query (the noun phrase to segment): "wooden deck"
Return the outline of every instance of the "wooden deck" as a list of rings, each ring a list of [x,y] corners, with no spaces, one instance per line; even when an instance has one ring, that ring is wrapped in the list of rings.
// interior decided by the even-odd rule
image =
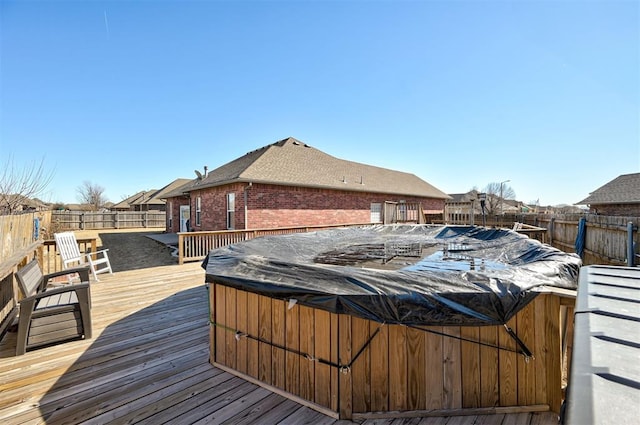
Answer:
[[[214,367],[209,364],[208,308],[204,274],[198,263],[185,264],[119,272],[101,277],[101,281],[92,284],[94,338],[88,340],[70,342],[32,351],[22,356],[15,357],[16,333],[8,333],[0,343],[0,423],[7,424],[77,424],[133,423],[280,424],[348,424],[353,422],[336,420]],[[557,424],[557,415],[547,412],[488,415],[365,420],[357,423],[406,425],[425,424],[455,425],[488,424]]]

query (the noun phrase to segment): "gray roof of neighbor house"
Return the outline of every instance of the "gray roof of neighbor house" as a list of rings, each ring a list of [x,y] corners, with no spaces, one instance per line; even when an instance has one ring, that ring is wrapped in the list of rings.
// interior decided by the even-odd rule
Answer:
[[[452,198],[448,201],[451,202],[468,202],[472,199],[478,199],[478,195],[479,195],[478,191],[474,190],[472,190],[466,193],[448,194]]]
[[[640,173],[634,173],[621,175],[592,192],[588,197],[577,203],[575,205],[619,204],[640,203]]]
[[[127,209],[134,205],[162,205],[166,203],[167,194],[183,186],[192,180],[188,179],[184,179],[180,178],[175,180],[162,188],[161,190],[155,189],[145,191],[141,191],[113,206],[114,209]]]
[[[208,173],[202,178],[195,179],[170,195],[177,196],[186,192],[238,182],[248,182],[303,187],[321,188],[348,191],[383,193],[442,199],[450,199],[448,195],[413,174],[378,167],[340,159],[329,155],[302,142],[290,137],[248,153]]]

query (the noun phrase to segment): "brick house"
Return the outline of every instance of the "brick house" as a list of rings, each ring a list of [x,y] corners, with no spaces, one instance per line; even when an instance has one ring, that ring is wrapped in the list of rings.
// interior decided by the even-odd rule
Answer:
[[[612,216],[618,216],[635,217],[640,216],[640,173],[635,173],[621,175],[597,189],[586,198],[575,205],[589,205],[589,213]]]
[[[413,174],[377,167],[336,158],[293,138],[287,138],[251,152],[207,173],[202,174],[182,187],[167,194],[167,232],[192,231],[271,228],[295,226],[382,222],[389,205],[407,215],[404,205],[418,205],[422,214],[428,212],[442,212],[445,201],[449,196]]]

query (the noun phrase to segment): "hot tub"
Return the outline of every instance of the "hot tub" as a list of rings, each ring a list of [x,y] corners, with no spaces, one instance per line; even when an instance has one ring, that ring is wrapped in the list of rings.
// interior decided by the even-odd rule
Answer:
[[[486,228],[406,225],[360,227],[260,238],[212,251],[203,264],[209,289],[211,312],[211,363],[272,389],[334,417],[347,419],[414,414],[450,414],[461,409],[477,412],[560,410],[562,377],[561,305],[576,285],[580,259],[511,231]]]

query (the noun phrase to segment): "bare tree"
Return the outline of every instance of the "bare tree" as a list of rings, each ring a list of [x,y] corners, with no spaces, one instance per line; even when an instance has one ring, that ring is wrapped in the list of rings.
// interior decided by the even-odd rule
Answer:
[[[513,188],[503,183],[491,182],[485,187],[484,192],[486,193],[485,210],[488,215],[494,215],[500,213],[500,207],[504,199],[515,199],[516,195]]]
[[[87,204],[91,206],[93,211],[99,210],[107,201],[107,200],[104,196],[105,189],[98,184],[94,184],[88,181],[84,181],[82,185],[77,188],[78,200],[82,203]]]
[[[27,204],[32,198],[43,193],[52,180],[53,175],[53,171],[46,171],[44,165],[44,158],[41,159],[39,163],[35,161],[16,168],[12,157],[9,157],[3,165],[0,175],[0,213],[4,213],[11,214],[21,210],[23,205]]]

